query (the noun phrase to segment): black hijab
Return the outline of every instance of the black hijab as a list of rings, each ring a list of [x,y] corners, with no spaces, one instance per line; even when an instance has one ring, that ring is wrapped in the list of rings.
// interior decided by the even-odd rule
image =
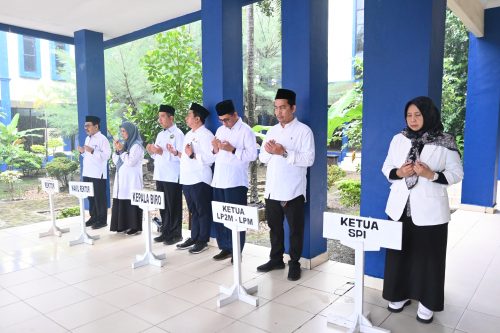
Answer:
[[[407,125],[405,129],[401,132],[404,136],[411,140],[412,145],[408,153],[406,161],[413,163],[420,160],[420,153],[426,144],[441,146],[454,151],[458,151],[455,139],[452,135],[443,132],[444,128],[441,121],[440,112],[430,97],[420,96],[411,100],[406,104],[404,114],[405,120],[406,122],[408,108],[412,105],[415,105],[421,113],[424,119],[422,128],[418,131],[414,131]],[[405,179],[408,189],[414,188],[418,181],[418,177],[416,174]]]

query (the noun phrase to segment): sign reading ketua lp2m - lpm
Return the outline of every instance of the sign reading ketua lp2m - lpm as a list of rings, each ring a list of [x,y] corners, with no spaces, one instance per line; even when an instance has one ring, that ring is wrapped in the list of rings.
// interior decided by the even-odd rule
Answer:
[[[259,222],[257,209],[255,207],[231,204],[216,201],[212,201],[213,217],[214,221],[223,223],[226,225],[236,225],[243,230],[249,229],[258,230]]]

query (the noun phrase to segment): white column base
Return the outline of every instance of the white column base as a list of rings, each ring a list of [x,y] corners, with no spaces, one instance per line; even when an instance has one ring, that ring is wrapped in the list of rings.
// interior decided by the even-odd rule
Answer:
[[[373,326],[368,318],[369,318],[369,312],[365,315],[358,315],[354,312],[352,315],[346,318],[344,317],[337,316],[333,314],[328,315],[327,321],[329,323],[343,327],[349,328],[349,333],[360,332],[365,333],[390,333],[390,331],[385,329]]]
[[[72,246],[84,243],[86,244],[93,245],[95,240],[99,239],[100,237],[99,235],[93,236],[88,235],[84,229],[82,233],[77,239],[76,239],[69,242],[69,245]]]
[[[63,233],[65,233],[69,232],[69,228],[60,228],[54,225],[46,232],[39,233],[39,238],[50,236],[56,236],[61,237]]]
[[[163,267],[165,263],[166,255],[164,254],[156,255],[153,253],[149,251],[150,252],[146,251],[143,255],[136,255],[136,261],[132,264],[132,268],[136,268],[151,264],[158,267]]]
[[[247,289],[244,287],[236,284],[229,288],[221,286],[219,288],[220,292],[228,296],[220,296],[217,302],[219,308],[226,305],[231,303],[237,300],[240,300],[248,304],[255,306],[259,305],[259,298],[251,295],[257,292],[258,286],[253,286]]]

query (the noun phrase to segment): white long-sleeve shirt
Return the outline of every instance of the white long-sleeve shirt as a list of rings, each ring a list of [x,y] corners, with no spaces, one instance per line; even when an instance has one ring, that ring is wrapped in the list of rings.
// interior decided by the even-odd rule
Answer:
[[[240,186],[248,187],[248,167],[250,162],[254,161],[257,157],[256,138],[252,129],[239,118],[237,122],[230,128],[221,125],[216,132],[216,138],[222,141],[226,141],[236,148],[235,153],[223,150],[219,150],[215,157],[215,165],[212,183],[212,187],[225,189]]]
[[[85,145],[92,147],[94,149],[93,153],[86,151],[80,155],[83,157],[83,169],[82,176],[87,177],[101,179],[107,179],[107,163],[109,159],[111,154],[111,150],[109,142],[107,138],[99,131],[92,136],[88,136],[85,140]]]
[[[265,198],[282,201],[287,201],[302,195],[306,196],[306,188],[307,182],[306,178],[307,168],[314,164],[315,153],[314,138],[311,129],[306,125],[295,119],[283,127],[279,123],[270,128],[262,145],[259,156],[260,161],[267,164]],[[288,154],[287,159],[280,155],[272,154],[268,153],[264,147],[269,140],[274,140],[283,146]]]
[[[124,152],[119,155],[115,153],[113,153],[112,157],[115,166],[120,158],[123,163],[120,168],[116,171],[113,189],[113,198],[125,200],[130,200],[132,191],[137,190],[143,190],[143,177],[142,164],[144,156],[144,149],[141,145],[135,144],[130,149],[130,153]]]
[[[212,152],[212,145],[211,143],[214,137],[211,131],[203,125],[194,131],[190,130],[185,136],[183,145],[181,150],[182,154],[180,164],[180,183],[184,185],[193,185],[202,182],[210,185],[212,180],[212,173],[211,166],[215,160],[215,156]],[[189,158],[185,152],[185,146],[190,143],[194,152],[196,157],[192,159]]]
[[[153,180],[178,183],[180,172],[180,158],[171,154],[167,149],[167,144],[171,144],[176,150],[182,152],[183,148],[184,135],[180,129],[174,124],[170,128],[162,130],[157,136],[155,143],[155,145],[159,147],[163,150],[163,154],[152,154],[151,156],[154,160],[154,171]]]

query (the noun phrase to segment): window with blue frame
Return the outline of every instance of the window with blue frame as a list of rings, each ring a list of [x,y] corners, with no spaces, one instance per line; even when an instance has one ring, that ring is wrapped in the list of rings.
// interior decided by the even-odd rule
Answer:
[[[22,77],[39,79],[41,76],[40,51],[40,43],[39,39],[33,37],[27,36],[19,35],[18,42],[19,40],[19,60],[20,76]]]
[[[66,81],[65,72],[65,55],[69,54],[69,48],[67,44],[58,42],[50,42],[51,68],[51,74],[52,80],[61,81]]]

